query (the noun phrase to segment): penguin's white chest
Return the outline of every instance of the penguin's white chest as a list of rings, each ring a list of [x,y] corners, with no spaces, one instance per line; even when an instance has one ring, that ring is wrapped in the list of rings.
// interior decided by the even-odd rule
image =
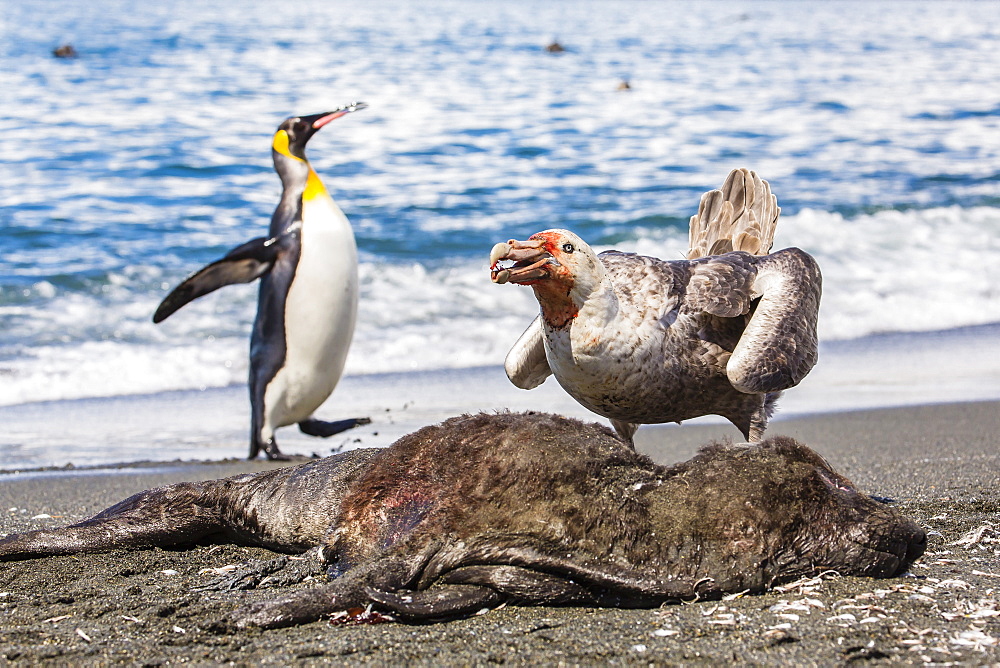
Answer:
[[[300,256],[286,299],[284,316],[286,353],[285,363],[268,386],[264,399],[274,427],[295,423],[309,417],[330,395],[341,376],[355,326],[358,296],[357,251],[354,237],[346,217],[328,195],[304,200],[300,236]]]

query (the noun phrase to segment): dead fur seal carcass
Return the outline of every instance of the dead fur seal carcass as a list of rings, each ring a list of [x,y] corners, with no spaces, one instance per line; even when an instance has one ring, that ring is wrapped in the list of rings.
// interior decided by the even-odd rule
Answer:
[[[232,619],[239,626],[277,627],[312,621],[328,613],[371,604],[404,620],[447,619],[501,604],[641,607],[744,590],[757,591],[828,568],[846,575],[890,577],[903,573],[925,548],[925,532],[900,513],[861,494],[812,450],[787,438],[772,438],[753,448],[713,445],[681,465],[660,466],[629,448],[607,428],[549,414],[506,414],[456,417],[404,437],[388,448],[359,450],[287,468],[200,483],[183,483],[142,492],[70,527],[13,535],[0,540],[0,560],[188,543],[212,535],[293,553],[318,546],[336,578],[329,583],[237,610]]]

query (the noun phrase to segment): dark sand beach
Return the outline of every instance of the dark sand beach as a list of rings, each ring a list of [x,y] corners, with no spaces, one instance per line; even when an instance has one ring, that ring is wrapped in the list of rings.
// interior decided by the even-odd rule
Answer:
[[[288,629],[231,631],[218,622],[240,603],[276,596],[281,587],[226,593],[194,591],[213,576],[201,570],[278,556],[263,549],[210,545],[184,550],[126,551],[0,564],[0,663],[165,665],[175,663],[308,665],[340,661],[386,665],[577,664],[696,664],[840,665],[858,662],[889,664],[994,665],[1000,663],[1000,415],[1000,402],[977,402],[815,415],[773,422],[768,435],[786,434],[809,444],[867,493],[889,499],[929,531],[929,547],[907,577],[888,580],[842,578],[829,574],[762,595],[692,603],[649,610],[508,607],[464,620],[416,627],[394,623],[338,627],[324,621]],[[0,481],[0,534],[65,524],[84,518],[139,490],[176,481],[215,478],[274,465],[263,462],[230,461],[206,464],[160,464],[68,473],[55,471],[4,475]],[[702,443],[734,434],[728,426],[643,428],[637,438],[639,448],[661,463],[688,458]]]

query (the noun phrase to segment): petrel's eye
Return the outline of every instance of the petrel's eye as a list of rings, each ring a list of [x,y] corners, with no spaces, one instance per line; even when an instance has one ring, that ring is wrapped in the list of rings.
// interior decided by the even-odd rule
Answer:
[[[567,253],[572,253],[575,249],[572,243],[566,243],[562,244],[562,250]]]

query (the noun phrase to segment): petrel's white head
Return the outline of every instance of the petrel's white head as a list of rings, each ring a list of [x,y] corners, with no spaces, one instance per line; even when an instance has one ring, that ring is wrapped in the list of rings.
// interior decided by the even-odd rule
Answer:
[[[563,327],[576,316],[583,304],[602,284],[606,276],[604,266],[592,248],[577,235],[567,230],[552,229],[534,234],[526,241],[510,240],[496,244],[490,253],[491,277],[496,284],[511,283],[532,286],[541,307],[543,317],[551,327]]]

